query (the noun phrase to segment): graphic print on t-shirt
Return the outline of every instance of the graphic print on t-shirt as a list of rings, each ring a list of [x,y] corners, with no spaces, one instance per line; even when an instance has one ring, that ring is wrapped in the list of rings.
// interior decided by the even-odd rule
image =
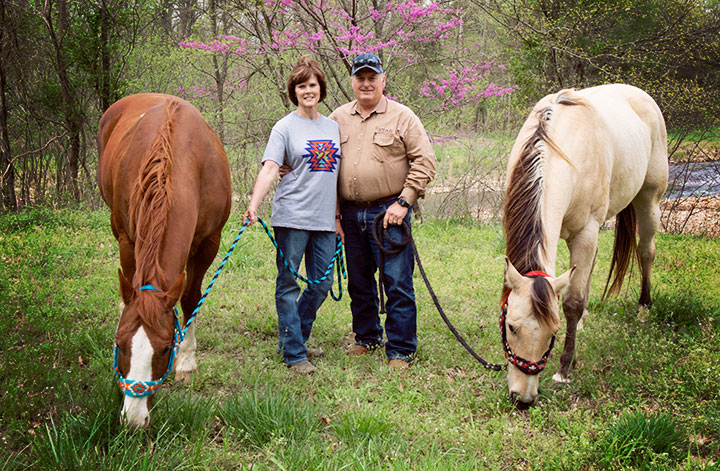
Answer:
[[[324,172],[333,172],[338,162],[339,157],[337,148],[332,140],[307,140],[307,146],[305,149],[310,153],[302,155],[303,158],[307,158],[307,162],[310,167],[311,172],[319,171]]]

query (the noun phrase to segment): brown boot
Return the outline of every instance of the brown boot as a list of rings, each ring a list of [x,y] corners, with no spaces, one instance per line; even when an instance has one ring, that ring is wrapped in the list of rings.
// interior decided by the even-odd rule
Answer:
[[[350,346],[346,351],[346,355],[357,356],[367,354],[369,350],[365,347],[361,345],[357,344]]]
[[[399,370],[404,370],[408,369],[409,365],[409,363],[399,359],[393,359],[388,362],[388,366],[392,369]]]
[[[296,373],[303,374],[311,374],[316,370],[315,366],[310,363],[307,359],[306,361],[289,366],[290,370]]]

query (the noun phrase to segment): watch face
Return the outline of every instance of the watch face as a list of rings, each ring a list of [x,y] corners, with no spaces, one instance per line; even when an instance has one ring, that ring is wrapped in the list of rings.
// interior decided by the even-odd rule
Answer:
[[[410,204],[402,197],[400,197],[397,199],[397,203],[402,206],[406,208],[410,208]]]

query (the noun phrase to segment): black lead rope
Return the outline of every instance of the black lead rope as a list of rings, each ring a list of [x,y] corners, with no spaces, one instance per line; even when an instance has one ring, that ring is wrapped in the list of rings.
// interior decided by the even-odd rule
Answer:
[[[500,371],[504,365],[490,363],[485,360],[475,352],[454,327],[444,312],[434,291],[431,286],[423,267],[413,238],[409,224],[404,219],[402,224],[403,236],[400,241],[396,241],[390,237],[388,230],[382,227],[385,211],[377,215],[373,222],[373,228],[372,235],[379,249],[380,255],[378,287],[380,299],[380,313],[385,313],[384,292],[384,267],[385,255],[390,256],[395,255],[402,251],[406,245],[410,244],[421,275],[435,305],[438,312],[447,326],[456,338],[473,357],[487,369],[496,371]],[[387,241],[391,248],[387,249],[383,243]]]

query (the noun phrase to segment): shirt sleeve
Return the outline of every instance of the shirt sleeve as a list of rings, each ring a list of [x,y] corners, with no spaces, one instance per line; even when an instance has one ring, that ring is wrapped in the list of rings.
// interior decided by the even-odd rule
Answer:
[[[414,113],[410,112],[407,122],[407,126],[403,135],[406,150],[406,154],[409,162],[409,170],[401,194],[408,203],[413,204],[419,197],[424,197],[426,187],[435,175],[435,157],[433,149],[428,136],[420,120]]]
[[[266,160],[271,160],[282,166],[284,162],[285,158],[286,140],[284,134],[277,125],[272,128],[262,159],[263,164]]]

